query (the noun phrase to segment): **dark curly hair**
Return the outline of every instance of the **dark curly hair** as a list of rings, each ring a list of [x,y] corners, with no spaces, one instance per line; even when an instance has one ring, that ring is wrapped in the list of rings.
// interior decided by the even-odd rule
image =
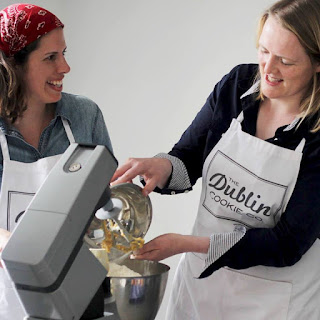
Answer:
[[[12,57],[8,58],[0,49],[0,116],[10,123],[14,123],[17,118],[22,115],[27,108],[25,97],[25,84],[23,80],[23,74],[26,63],[31,52],[37,49],[39,45],[40,39],[38,39],[22,49]]]

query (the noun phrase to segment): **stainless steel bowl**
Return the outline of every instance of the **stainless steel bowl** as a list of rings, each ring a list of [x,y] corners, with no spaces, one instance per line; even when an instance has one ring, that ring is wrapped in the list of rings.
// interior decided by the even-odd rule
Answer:
[[[117,218],[131,235],[131,236],[136,237],[140,237],[144,238],[150,226],[152,219],[152,207],[150,198],[142,195],[142,188],[137,185],[130,183],[125,183],[117,185],[111,187],[111,198],[116,198],[122,200],[123,208]]]
[[[111,199],[119,199],[122,203],[122,209],[118,214],[116,218],[123,227],[119,228],[116,224],[112,226],[112,230],[118,232],[119,235],[122,233],[120,229],[125,228],[130,235],[136,238],[144,238],[150,226],[152,219],[152,205],[149,196],[142,196],[142,188],[132,183],[123,183],[111,187]],[[104,234],[102,224],[98,218],[94,217],[94,218],[89,227],[87,236],[85,235],[84,239],[90,248],[101,248],[101,243],[104,239]],[[120,256],[124,255],[124,252],[113,250],[109,255],[110,261],[120,257]],[[116,245],[122,245],[129,247],[126,239],[122,236],[118,236],[115,241]],[[109,223],[106,227],[109,228]]]
[[[111,293],[115,299],[118,313],[121,320],[154,320],[162,301],[166,286],[170,267],[164,264],[156,262],[143,260],[133,260],[127,259],[118,264],[127,266],[130,269],[142,275],[141,277],[110,277]]]

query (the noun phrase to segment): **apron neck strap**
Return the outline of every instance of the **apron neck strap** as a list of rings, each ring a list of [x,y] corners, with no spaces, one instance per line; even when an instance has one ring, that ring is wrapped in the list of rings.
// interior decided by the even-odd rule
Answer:
[[[300,142],[298,146],[296,147],[295,151],[299,152],[301,153],[304,147],[306,141],[304,137]],[[237,118],[237,120],[239,123],[243,123],[242,122],[244,118],[244,116],[243,111],[241,111]]]
[[[298,146],[296,147],[295,151],[302,153],[302,151],[304,147],[306,141],[304,137],[300,142]]]
[[[61,118],[62,122],[68,138],[70,143],[71,145],[71,143],[75,143],[75,140],[73,135],[69,124],[67,120],[63,118]]]
[[[8,146],[6,137],[2,130],[0,128],[0,142],[3,158],[4,161],[8,161],[10,160],[10,156]],[[65,130],[70,143],[75,143],[75,140],[73,135],[69,124],[67,120],[63,118],[61,118]]]
[[[8,147],[7,140],[5,136],[5,135],[1,129],[0,130],[0,141],[1,147],[3,158],[3,162],[6,161],[10,160],[9,150]]]
[[[244,115],[242,110],[241,113],[238,115],[237,120],[239,123],[243,123],[242,122],[244,118]]]

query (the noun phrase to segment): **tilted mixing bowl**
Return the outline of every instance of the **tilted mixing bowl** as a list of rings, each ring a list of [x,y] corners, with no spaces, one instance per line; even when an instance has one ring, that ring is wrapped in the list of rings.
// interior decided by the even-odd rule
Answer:
[[[120,236],[124,234],[120,231],[125,231],[130,236],[139,239],[144,238],[150,226],[152,219],[152,207],[150,198],[142,195],[142,188],[132,183],[123,183],[111,187],[111,199],[119,201],[122,205],[120,210],[116,212],[116,225],[112,224],[112,230],[117,232],[118,236],[114,241],[115,241],[114,245],[118,245],[130,248],[127,237]],[[103,217],[107,211],[103,208],[102,208],[97,211],[96,215],[100,218],[94,218],[89,228],[88,233],[85,237],[85,240],[91,248],[96,248],[101,247],[101,242],[104,240],[105,236],[103,229],[102,220],[98,219],[109,219],[108,221],[113,220],[108,218],[101,218],[98,212],[102,212]],[[121,253],[114,250],[109,255],[109,261],[118,258]],[[106,227],[110,230],[109,226]]]
[[[135,277],[110,277],[111,293],[115,299],[118,313],[121,320],[154,320],[162,301],[166,286],[170,267],[164,264],[157,262],[142,260],[133,260],[127,259],[118,264],[120,265],[124,265],[130,269],[142,275],[141,276]]]
[[[132,260],[128,258],[123,259],[124,253],[112,247],[107,257],[103,249],[96,248],[91,251],[109,271],[109,262],[114,262],[142,275],[130,277],[124,275],[107,277],[105,283],[105,288],[106,300],[116,304],[118,316],[122,320],[154,320],[162,301],[166,286],[168,277],[169,266],[157,262],[142,260]],[[117,219],[131,236],[138,238],[144,238],[150,226],[152,218],[152,208],[150,198],[142,195],[142,188],[132,183],[125,183],[111,187],[111,198],[121,200],[122,204],[122,209],[117,215]],[[92,225],[91,231],[101,231],[101,223],[95,221]],[[117,237],[117,244],[121,244],[125,243],[123,237]],[[102,232],[102,238],[98,238],[93,237],[97,244],[105,237]],[[106,308],[108,311],[108,304]]]

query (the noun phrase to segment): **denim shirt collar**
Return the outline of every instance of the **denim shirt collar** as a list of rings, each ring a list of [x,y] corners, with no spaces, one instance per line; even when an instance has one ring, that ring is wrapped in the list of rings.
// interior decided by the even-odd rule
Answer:
[[[56,110],[55,111],[55,115],[53,119],[51,120],[50,124],[54,122],[60,117],[66,119],[71,125],[71,122],[70,111],[68,107],[63,101],[63,99],[60,99],[55,105]],[[21,135],[19,131],[12,125],[7,122],[3,117],[0,117],[0,130],[5,134],[11,136],[21,137]]]
[[[65,101],[64,99],[60,99],[56,104],[56,109],[55,116],[53,120],[55,120],[59,117],[61,117],[69,121],[70,125],[72,123],[71,118],[72,118],[70,113],[72,113],[72,111],[64,101]],[[64,93],[61,94],[64,95]]]

